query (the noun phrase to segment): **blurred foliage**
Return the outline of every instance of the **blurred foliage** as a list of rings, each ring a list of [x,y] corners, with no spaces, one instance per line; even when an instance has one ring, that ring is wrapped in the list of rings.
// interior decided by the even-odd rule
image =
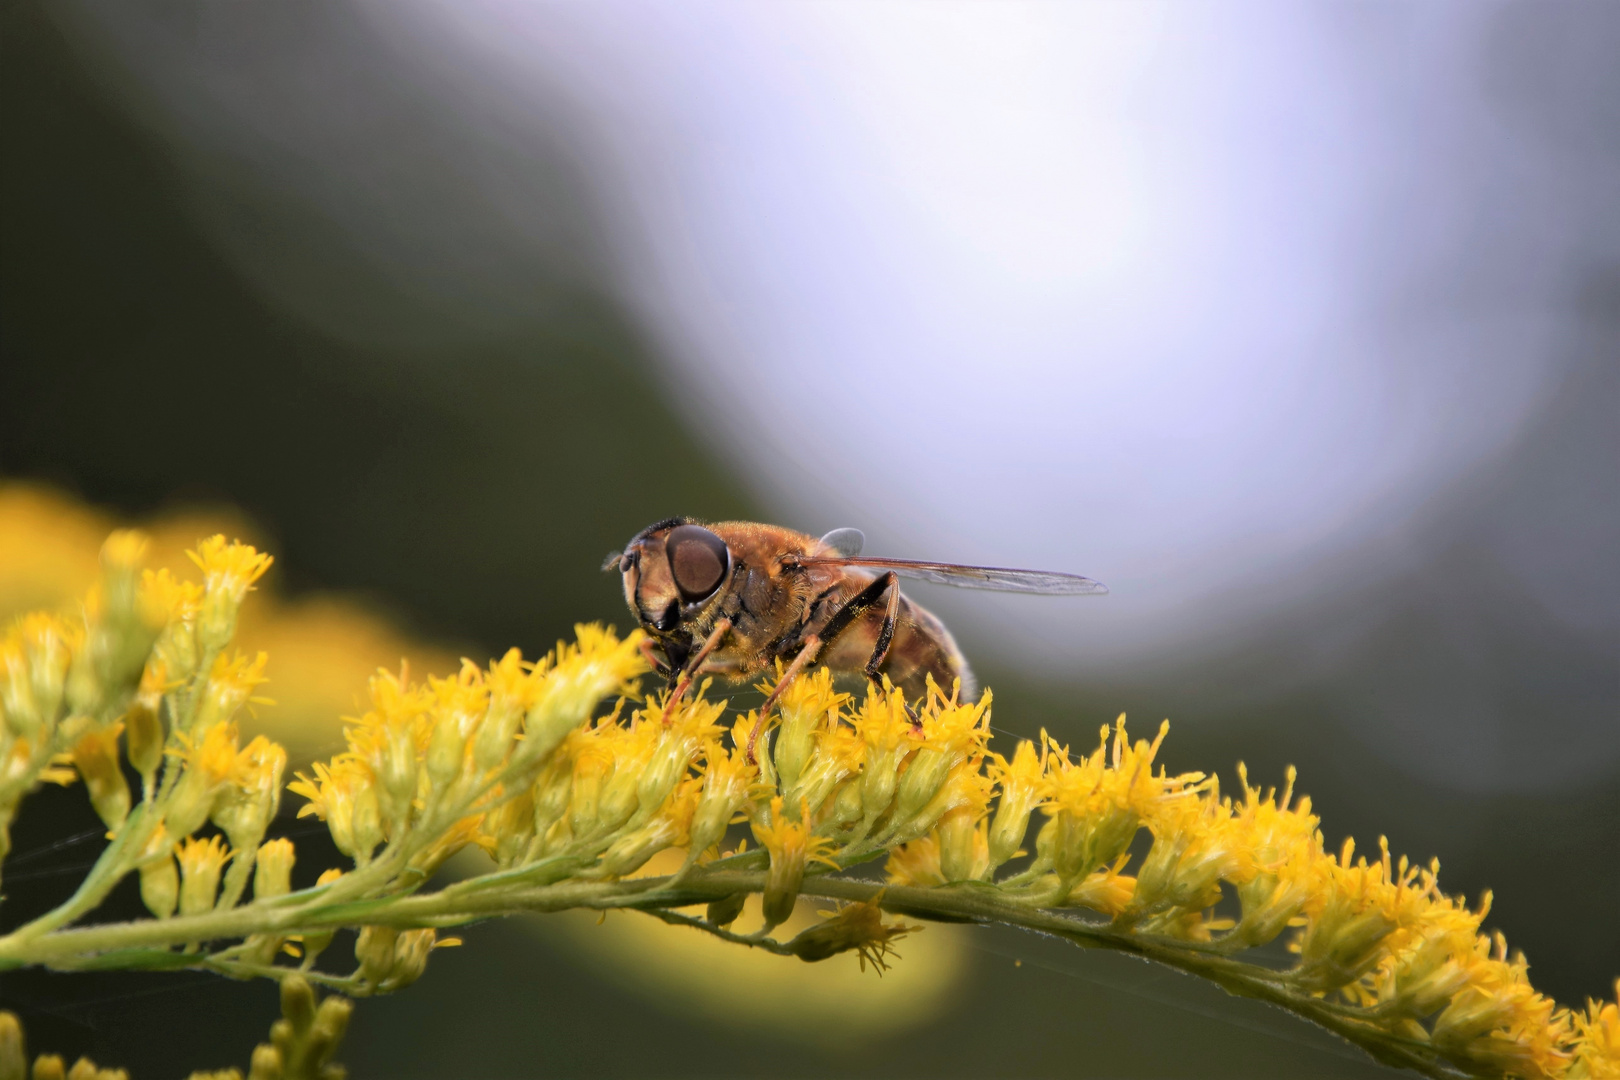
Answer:
[[[378,668],[397,668],[406,655],[431,672],[454,670],[456,654],[409,638],[361,602],[325,594],[307,594],[293,601],[278,597],[273,578],[244,614],[237,638],[249,655],[265,650],[275,658],[271,706],[249,722],[249,736],[263,730],[288,748],[294,768],[341,745],[337,719],[358,709],[360,689]],[[34,609],[56,610],[84,593],[97,576],[101,540],[113,525],[108,517],[40,486],[0,483],[0,620],[6,621]],[[186,579],[192,570],[185,553],[200,537],[222,533],[253,542],[261,531],[233,511],[219,507],[169,514],[142,524],[154,541],[149,565]]]

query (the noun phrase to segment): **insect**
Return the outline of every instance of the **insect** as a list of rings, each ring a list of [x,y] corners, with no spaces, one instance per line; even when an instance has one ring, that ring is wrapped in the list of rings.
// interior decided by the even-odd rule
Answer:
[[[942,688],[959,679],[963,697],[973,697],[976,685],[966,661],[943,622],[900,592],[899,577],[967,588],[1052,595],[1102,594],[1107,587],[1090,579],[1070,574],[862,556],[865,535],[853,528],[836,529],[818,539],[780,526],[748,522],[699,523],[688,518],[670,518],[648,526],[604,562],[603,571],[620,570],[627,604],[650,637],[643,652],[672,688],[665,714],[684,696],[696,675],[713,673],[736,681],[750,678],[782,659],[788,666],[761,709],[756,737],[780,694],[805,668],[818,663],[840,673],[862,673],[876,685],[885,676],[910,699],[922,698],[929,676]]]

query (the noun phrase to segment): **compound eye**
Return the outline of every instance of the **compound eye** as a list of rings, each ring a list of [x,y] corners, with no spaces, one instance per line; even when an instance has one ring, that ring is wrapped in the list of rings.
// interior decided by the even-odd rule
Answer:
[[[713,594],[723,580],[730,561],[728,549],[721,538],[707,529],[694,525],[682,525],[670,530],[665,543],[667,556],[675,583],[684,603],[691,604],[704,600]]]

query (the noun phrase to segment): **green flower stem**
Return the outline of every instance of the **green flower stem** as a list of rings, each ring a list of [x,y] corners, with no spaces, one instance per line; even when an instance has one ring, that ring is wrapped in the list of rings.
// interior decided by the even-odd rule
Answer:
[[[762,892],[767,875],[758,871],[698,868],[677,883],[670,877],[611,882],[570,881],[540,885],[470,879],[434,893],[351,900],[321,888],[233,909],[162,920],[154,919],[0,938],[0,970],[35,964],[64,968],[138,968],[195,966],[238,975],[285,975],[293,969],[247,965],[224,957],[190,956],[166,951],[174,946],[265,933],[288,935],[347,926],[446,927],[502,915],[575,909],[641,909],[669,922],[698,926],[699,920],[669,910],[707,902],[739,892]],[[828,875],[806,878],[802,891],[805,896],[845,901],[879,901],[889,911],[918,918],[1013,926],[1147,959],[1208,979],[1234,995],[1264,1000],[1303,1017],[1360,1047],[1382,1062],[1443,1080],[1482,1076],[1443,1063],[1428,1044],[1399,1037],[1374,1025],[1365,1011],[1315,997],[1293,988],[1285,974],[1217,955],[1175,940],[1127,932],[1013,901],[991,886],[963,885],[924,889]],[[351,988],[342,977],[312,976],[335,987]]]

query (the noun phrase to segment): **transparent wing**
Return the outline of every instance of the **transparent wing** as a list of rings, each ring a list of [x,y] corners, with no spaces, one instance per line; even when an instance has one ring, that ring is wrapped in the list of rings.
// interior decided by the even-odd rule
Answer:
[[[1082,576],[1055,572],[976,566],[862,556],[839,558],[804,558],[799,561],[807,565],[842,565],[893,571],[902,577],[961,588],[1049,595],[1105,595],[1109,590],[1101,583]]]
[[[853,557],[859,555],[864,546],[864,532],[851,526],[832,530],[819,539],[821,543],[831,548],[843,557]]]

